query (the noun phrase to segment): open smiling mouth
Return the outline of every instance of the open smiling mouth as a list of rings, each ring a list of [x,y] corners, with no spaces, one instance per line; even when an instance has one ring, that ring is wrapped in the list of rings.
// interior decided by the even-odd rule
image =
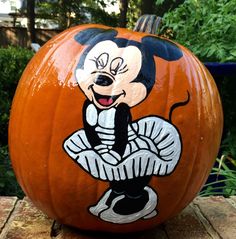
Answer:
[[[92,85],[88,88],[91,88],[95,98],[97,102],[101,105],[106,107],[110,106],[122,95],[126,96],[125,95],[125,91],[124,91],[121,93],[117,95],[101,95],[95,92],[92,86],[94,85]]]

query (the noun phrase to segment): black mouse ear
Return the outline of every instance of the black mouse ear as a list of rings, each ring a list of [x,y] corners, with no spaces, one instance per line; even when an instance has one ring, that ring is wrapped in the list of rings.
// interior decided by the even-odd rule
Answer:
[[[84,45],[91,45],[92,42],[99,42],[99,41],[112,39],[117,35],[117,31],[116,31],[112,29],[93,28],[92,28],[88,28],[88,29],[83,30],[76,34],[74,38],[79,44]]]
[[[175,61],[179,59],[183,56],[183,54],[180,48],[175,44],[171,42],[157,37],[151,36],[147,36],[142,38],[142,44],[144,44],[152,54],[153,55],[157,56],[167,61]]]

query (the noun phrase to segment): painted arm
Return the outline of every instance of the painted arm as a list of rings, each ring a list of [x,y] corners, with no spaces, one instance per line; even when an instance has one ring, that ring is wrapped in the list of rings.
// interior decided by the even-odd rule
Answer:
[[[125,104],[119,104],[116,110],[115,121],[115,142],[112,149],[116,152],[122,157],[124,153],[128,140],[128,124],[131,123],[131,119],[130,108]]]

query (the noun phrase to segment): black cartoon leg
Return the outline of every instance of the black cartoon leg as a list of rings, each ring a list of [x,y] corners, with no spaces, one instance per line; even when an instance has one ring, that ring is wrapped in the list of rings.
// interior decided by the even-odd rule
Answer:
[[[149,196],[148,191],[144,190],[145,186],[147,186],[151,178],[151,176],[145,176],[138,178],[125,180],[123,181],[114,181],[110,182],[110,184],[112,191],[106,203],[109,207],[110,206],[113,200],[117,197],[121,195],[125,195],[125,197],[117,202],[114,207],[113,210],[117,213],[121,215],[128,215],[141,211],[145,206],[149,200]]]

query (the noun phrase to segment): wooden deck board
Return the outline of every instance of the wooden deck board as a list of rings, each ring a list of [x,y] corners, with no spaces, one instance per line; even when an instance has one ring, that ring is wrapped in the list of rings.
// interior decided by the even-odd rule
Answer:
[[[212,239],[231,239],[236,238],[236,197],[232,197],[228,199],[221,197],[210,197],[204,198],[198,197],[187,207],[179,214],[156,228],[148,231],[131,234],[113,234],[87,233],[64,225],[56,224],[54,232],[52,229],[53,220],[49,218],[36,208],[28,198],[24,198],[23,200],[19,200],[15,197],[0,197],[0,239],[48,239],[52,238],[61,239],[130,239]]]

